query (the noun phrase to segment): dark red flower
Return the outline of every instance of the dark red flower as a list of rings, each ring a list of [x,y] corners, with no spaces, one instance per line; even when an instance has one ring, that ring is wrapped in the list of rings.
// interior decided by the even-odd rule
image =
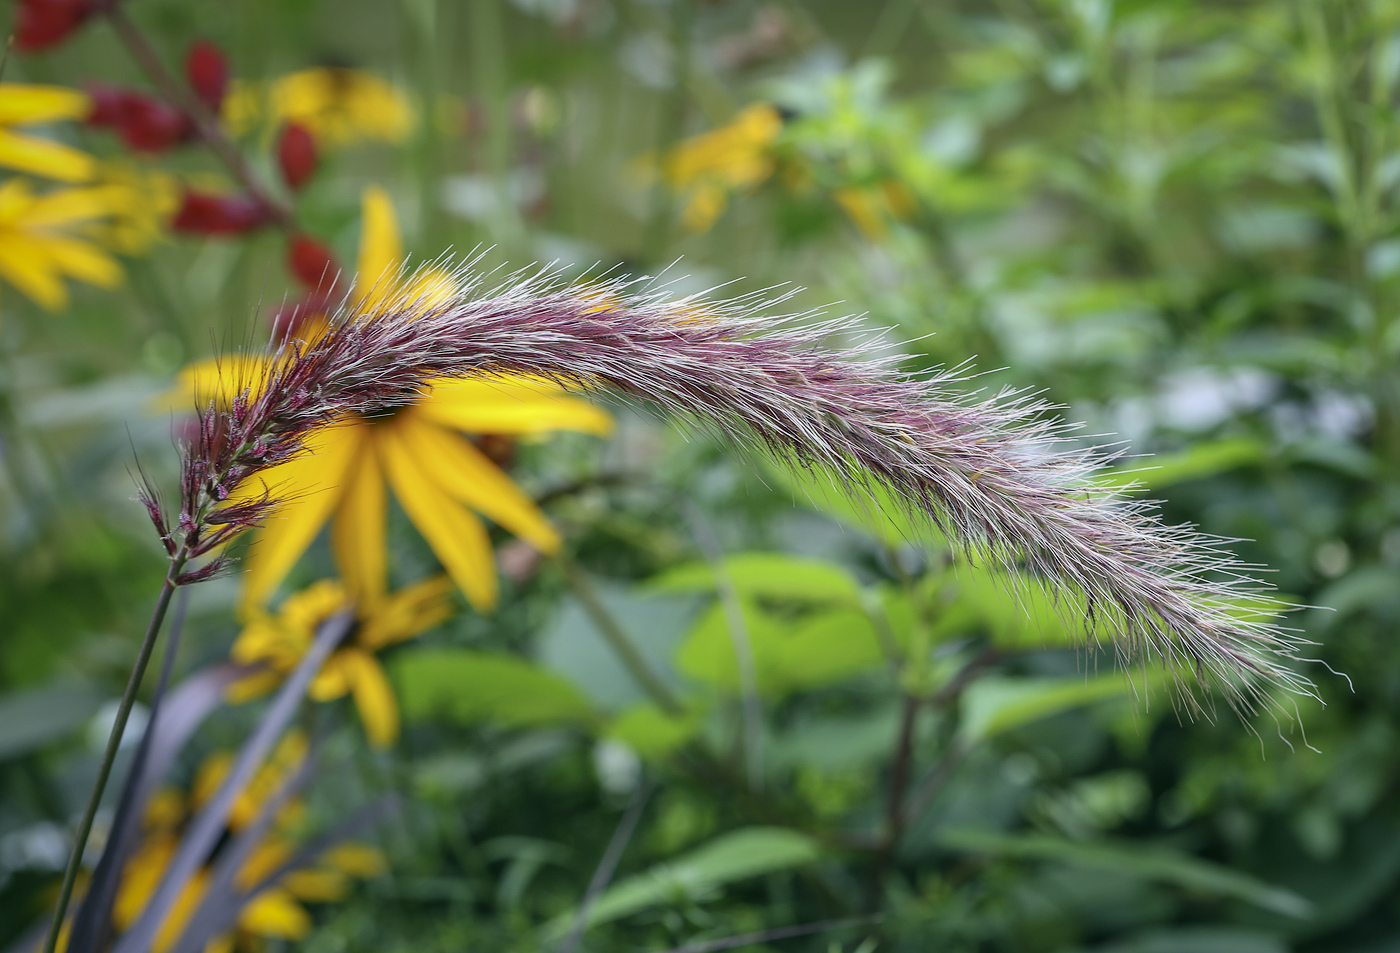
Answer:
[[[180,110],[142,91],[102,85],[92,85],[88,91],[93,101],[93,108],[87,119],[88,124],[111,128],[118,132],[129,147],[139,151],[155,153],[162,152],[193,137],[196,130],[194,123]]]
[[[318,152],[315,140],[312,134],[306,127],[296,123],[292,123],[283,127],[279,140],[277,154],[280,167],[285,180],[290,188],[294,190],[300,189],[316,170],[318,163]]]
[[[173,230],[204,235],[240,235],[267,224],[272,220],[272,211],[256,197],[244,194],[216,195],[194,191],[185,191],[181,206],[172,223]]]
[[[287,265],[292,274],[310,288],[331,292],[338,281],[340,269],[332,251],[323,243],[304,235],[297,235],[290,242],[287,255]]]
[[[227,87],[229,75],[227,59],[219,48],[207,40],[197,40],[190,46],[185,63],[186,76],[201,101],[217,115],[221,107]]]
[[[58,44],[79,27],[94,11],[91,0],[19,0],[19,6],[15,27],[15,45],[21,52],[36,52]]]

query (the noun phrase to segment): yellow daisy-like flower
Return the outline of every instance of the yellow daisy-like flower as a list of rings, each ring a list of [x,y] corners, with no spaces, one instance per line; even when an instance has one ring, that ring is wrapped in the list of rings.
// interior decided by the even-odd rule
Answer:
[[[314,864],[287,873],[251,898],[239,912],[235,930],[212,941],[205,953],[225,953],[234,949],[257,950],[264,939],[300,940],[309,933],[313,924],[304,904],[343,899],[353,877],[373,877],[384,870],[381,853],[363,844],[346,843],[321,855]],[[171,788],[155,795],[147,808],[143,841],[124,866],[113,908],[113,924],[120,932],[134,924],[152,897],[177,850],[184,824],[221,783],[233,755],[214,755],[198,770],[195,790],[189,795]],[[304,736],[292,732],[239,798],[229,822],[229,832],[235,835],[254,821],[261,807],[305,758],[307,746]],[[266,879],[291,858],[297,845],[282,832],[300,807],[294,800],[279,816],[275,831],[257,845],[235,877],[235,886],[246,891]],[[191,878],[166,916],[152,947],[152,953],[163,953],[177,941],[206,894],[211,874],[207,867]]]
[[[89,241],[74,236],[85,228],[110,218],[121,196],[109,186],[66,188],[38,195],[28,180],[16,178],[0,183],[0,276],[49,311],[63,308],[69,300],[63,278],[71,278],[103,288],[113,288],[122,281],[122,269],[112,257]]]
[[[403,141],[412,130],[416,119],[416,110],[407,96],[399,89],[370,72],[336,67],[321,67],[298,71],[279,78],[263,89],[235,81],[225,101],[222,118],[236,134],[243,134],[263,117],[273,127],[286,123],[297,123],[306,127],[322,143],[329,147],[341,146],[357,140],[372,139],[395,143]]]
[[[400,720],[397,703],[389,682],[375,653],[390,645],[407,640],[451,616],[451,581],[441,576],[397,592],[367,611],[361,611],[351,636],[331,654],[309,688],[310,697],[325,702],[351,694],[371,742],[385,747],[398,738]],[[261,695],[275,688],[293,670],[310,647],[319,625],[351,604],[344,585],[326,579],[288,598],[277,615],[258,612],[236,640],[231,655],[237,663],[264,666],[262,671],[230,687],[230,699],[238,702]]]
[[[339,573],[356,605],[372,609],[387,593],[386,488],[391,487],[402,508],[432,548],[454,582],[478,610],[492,607],[498,595],[492,547],[478,512],[548,554],[557,550],[561,539],[531,499],[461,432],[536,438],[561,429],[606,436],[613,424],[608,414],[586,401],[569,395],[551,380],[522,376],[484,375],[465,379],[438,379],[426,383],[415,401],[382,418],[349,417],[310,436],[305,453],[250,480],[238,495],[269,494],[282,501],[257,533],[246,563],[243,608],[251,616],[271,595],[327,522],[331,524],[331,545]],[[392,204],[381,188],[365,192],[356,302],[365,313],[414,301],[429,303],[447,290],[445,281],[428,272],[408,284],[401,280],[402,249]],[[184,370],[173,393],[177,406],[229,400],[249,381],[256,383],[260,366],[256,358],[237,361],[207,361]]]
[[[175,177],[160,169],[145,169],[123,163],[99,163],[95,180],[104,190],[109,218],[84,226],[83,232],[102,245],[125,255],[134,256],[144,254],[156,242],[165,236],[170,220],[179,207],[182,190]]]
[[[686,197],[682,216],[685,226],[694,231],[704,231],[710,227],[727,206],[730,192],[758,186],[772,175],[776,167],[773,146],[782,128],[782,117],[771,104],[759,103],[745,108],[729,124],[685,140],[673,147],[662,160],[661,169],[665,180]]]
[[[93,177],[96,167],[95,160],[84,152],[52,140],[19,134],[12,127],[86,118],[91,110],[91,100],[84,92],[60,86],[0,83],[0,166],[65,182],[85,182]]]

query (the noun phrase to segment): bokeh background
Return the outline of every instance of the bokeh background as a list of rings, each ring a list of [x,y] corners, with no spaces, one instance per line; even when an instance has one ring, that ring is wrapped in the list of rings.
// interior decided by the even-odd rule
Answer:
[[[272,950],[555,950],[623,817],[639,818],[578,949],[643,951],[877,911],[883,918],[760,943],[774,950],[1113,951],[1117,953],[1379,953],[1400,949],[1400,817],[1397,812],[1400,574],[1400,6],[1381,0],[809,0],[129,0],[126,13],[176,74],[193,40],[221,49],[232,77],[221,121],[251,172],[348,270],[361,246],[365,189],[386,190],[411,265],[450,256],[484,270],[551,261],[573,274],[655,275],[679,292],[799,290],[776,310],[853,314],[911,371],[971,361],[965,389],[1038,391],[1091,440],[1122,441],[1115,475],[1257,565],[1297,609],[1284,618],[1314,644],[1316,694],[1241,717],[1219,702],[1192,716],[1165,687],[1112,674],[1112,656],[1084,646],[1084,620],[1006,595],[1007,579],[961,561],[935,537],[768,465],[759,452],[615,400],[611,437],[475,438],[550,515],[568,556],[544,558],[496,528],[501,603],[488,614],[459,599],[449,620],[382,654],[404,721],[392,746],[367,740],[349,699],[305,706],[322,748],[296,829],[314,830],[391,791],[400,805],[362,839],[383,858],[337,890],[303,898],[304,921],[241,928],[233,943]],[[234,192],[228,170],[199,143],[135,149],[114,129],[76,118],[35,132],[86,151],[136,198],[81,233],[120,261],[121,282],[69,280],[65,301],[42,300],[0,275],[0,696],[0,947],[26,949],[45,914],[165,562],[134,493],[135,463],[171,489],[181,417],[159,398],[187,363],[266,340],[272,318],[308,293],[287,264],[288,230],[259,222],[224,233],[180,213],[189,191]],[[157,90],[100,15],[48,50],[9,55],[2,81]],[[237,573],[193,588],[175,677],[221,662],[242,628]],[[298,107],[286,83],[308,69],[336,79],[307,110],[318,152],[309,183],[289,190],[278,135]],[[211,754],[238,747],[261,709],[232,704],[202,726],[165,781],[189,788]],[[432,574],[437,560],[406,517],[392,512],[390,573],[402,585]],[[685,709],[667,716],[609,648],[608,627],[623,630]],[[293,571],[284,594],[334,573],[329,548],[319,541]],[[22,271],[25,224],[0,205],[0,255]],[[913,804],[892,838],[887,803],[898,786]]]

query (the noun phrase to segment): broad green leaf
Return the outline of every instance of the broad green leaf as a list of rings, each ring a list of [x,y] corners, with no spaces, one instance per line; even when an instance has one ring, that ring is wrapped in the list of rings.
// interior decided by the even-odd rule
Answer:
[[[964,743],[976,743],[1000,733],[1054,714],[1105,699],[1127,695],[1134,691],[1134,684],[1124,672],[1094,677],[1054,678],[1020,678],[989,676],[973,682],[962,694],[960,732]],[[1139,681],[1137,690],[1144,689]]]
[[[791,829],[772,827],[752,827],[733,831],[679,857],[622,880],[599,895],[591,909],[587,923],[592,926],[616,920],[651,907],[700,899],[727,884],[760,875],[813,863],[820,855],[819,844],[806,834]],[[552,920],[545,928],[546,939],[556,939],[568,931],[574,915],[571,911]]]
[[[888,545],[897,546],[908,543],[931,543],[941,541],[941,536],[931,524],[911,514],[911,507],[885,488],[873,484],[856,485],[820,468],[801,469],[771,466],[770,471],[778,484],[791,492],[796,503],[819,511],[841,523],[874,536]]]
[[[856,673],[881,664],[884,656],[872,624],[863,611],[843,608],[807,615],[795,620],[780,619],[747,599],[741,600],[747,638],[753,657],[758,689],[766,695],[781,696],[794,691],[836,683]],[[740,691],[739,668],[727,613],[718,601],[702,614],[680,647],[677,658],[678,669],[694,679],[732,693]]]
[[[1112,487],[1134,487],[1144,490],[1155,490],[1190,480],[1208,477],[1262,460],[1267,452],[1266,444],[1251,438],[1231,438],[1197,444],[1184,451],[1156,456],[1106,473],[1097,479],[1101,485]]]
[[[1312,907],[1308,900],[1292,892],[1232,869],[1166,848],[1109,842],[1078,842],[1045,835],[1012,835],[970,830],[946,830],[939,835],[940,844],[949,849],[1020,858],[1053,861],[1101,869],[1169,884],[1203,895],[1239,899],[1274,913],[1295,917],[1306,917]]]
[[[1085,600],[1079,594],[1057,591],[1030,577],[982,567],[963,567],[946,578],[942,595],[947,600],[946,609],[934,624],[935,638],[947,638],[984,631],[996,648],[1006,650],[1036,649],[1050,646],[1083,645],[1091,639],[1086,620]]]
[[[808,603],[827,603],[838,602],[855,605],[859,603],[859,585],[843,568],[832,563],[778,553],[753,552],[733,555],[725,559],[724,565],[736,591],[743,596]],[[714,572],[709,563],[699,562],[678,566],[655,577],[646,584],[645,589],[662,592],[714,592],[716,588]]]
[[[55,684],[48,686],[17,692],[0,697],[0,759],[15,757],[71,735],[85,725],[102,704],[103,697],[90,687],[73,684]]]
[[[440,716],[463,722],[491,721],[519,727],[574,722],[590,722],[594,717],[593,709],[579,691],[562,677],[519,657],[461,649],[431,649],[401,653],[394,661],[394,674],[405,716],[411,720]]]
[[[689,713],[678,717],[669,715],[648,702],[628,709],[609,722],[604,732],[605,736],[624,742],[645,758],[661,758],[685,744],[699,732],[704,722],[698,713]]]

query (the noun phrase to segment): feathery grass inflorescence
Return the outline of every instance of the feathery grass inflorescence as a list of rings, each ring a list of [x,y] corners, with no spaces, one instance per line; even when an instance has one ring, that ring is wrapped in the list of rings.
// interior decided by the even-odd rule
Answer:
[[[1107,636],[1123,659],[1162,656],[1171,668],[1225,688],[1231,703],[1252,702],[1271,684],[1308,692],[1311,684],[1289,666],[1299,643],[1283,629],[1241,608],[1258,587],[1216,540],[1158,522],[1143,504],[1092,482],[1103,453],[1063,448],[1062,431],[1043,403],[1011,393],[975,400],[956,390],[965,375],[956,369],[917,379],[855,350],[829,349],[822,341],[853,325],[756,316],[787,298],[674,298],[648,284],[612,279],[570,284],[547,270],[485,290],[481,278],[459,272],[455,294],[440,303],[405,299],[376,316],[341,313],[321,338],[282,345],[232,406],[204,408],[197,437],[185,452],[180,523],[173,535],[155,515],[168,546],[199,555],[264,518],[277,501],[274,493],[230,503],[230,495],[247,477],[296,455],[309,433],[345,414],[377,414],[411,401],[427,379],[483,373],[533,373],[581,389],[609,388],[757,442],[797,466],[821,468],[840,475],[850,488],[879,483],[965,549],[1043,579],[1082,606],[1093,632]]]

